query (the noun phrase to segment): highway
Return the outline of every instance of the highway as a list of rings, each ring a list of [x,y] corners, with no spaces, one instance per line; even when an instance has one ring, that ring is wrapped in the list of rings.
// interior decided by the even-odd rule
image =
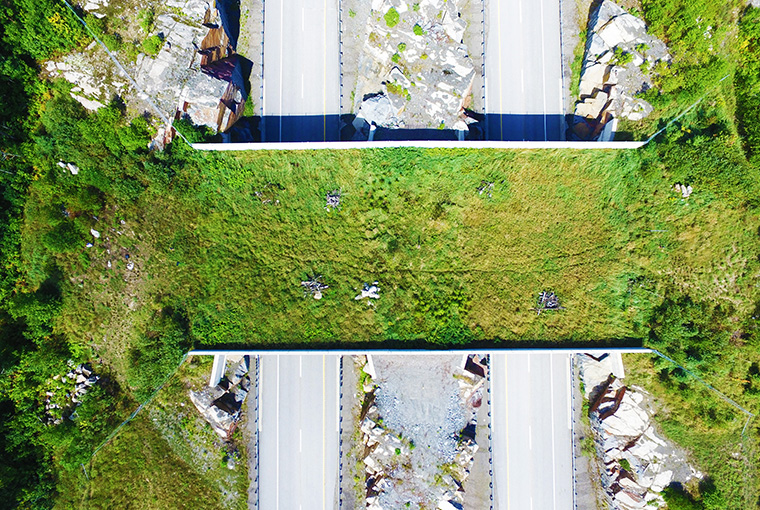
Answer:
[[[339,457],[339,355],[269,354],[260,356],[259,453],[259,510],[290,510],[335,509],[337,504]]]
[[[490,370],[491,378],[492,445],[495,510],[572,510],[572,449],[570,425],[569,356],[562,353],[525,353],[492,354]]]
[[[339,56],[338,0],[266,0],[264,8],[263,141],[273,142],[288,141],[339,141],[340,72]]]
[[[486,14],[485,68],[485,84],[488,139],[493,140],[520,141],[558,141],[564,139],[564,119],[560,30],[559,0],[490,0]]]

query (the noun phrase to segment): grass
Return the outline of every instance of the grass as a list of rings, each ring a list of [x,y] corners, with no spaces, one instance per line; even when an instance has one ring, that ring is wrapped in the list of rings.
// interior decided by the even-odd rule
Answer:
[[[583,62],[585,51],[587,33],[586,29],[582,29],[579,34],[579,40],[573,51],[573,59],[571,63],[571,76],[570,89],[571,97],[575,100],[579,100],[579,89],[581,73],[583,66]]]
[[[116,271],[105,271],[107,255],[100,245],[89,251],[88,266],[67,293],[63,327],[113,355],[111,360],[123,359],[134,330],[143,330],[164,306],[186,310],[194,340],[201,344],[280,345],[418,341],[453,344],[480,340],[531,343],[641,343],[649,311],[672,289],[715,302],[730,301],[738,313],[747,313],[754,305],[754,277],[758,264],[752,253],[760,248],[752,226],[757,214],[725,201],[707,180],[688,201],[677,199],[670,186],[681,177],[675,169],[665,168],[655,152],[572,151],[466,151],[391,149],[383,150],[301,153],[250,152],[235,156],[203,155],[204,163],[181,170],[194,191],[188,199],[151,196],[135,206],[127,223],[134,232],[140,275],[128,274],[120,262]],[[532,309],[541,290],[556,291],[565,310],[538,315]],[[321,301],[305,298],[299,281],[318,273],[329,287]],[[354,299],[363,283],[379,281],[380,299],[372,305]],[[325,193],[342,187],[341,210],[325,211]],[[483,179],[495,183],[492,199],[476,192]],[[254,192],[274,189],[278,203],[263,203]]]
[[[629,332],[623,321],[592,318],[605,310],[610,280],[615,274],[614,232],[605,215],[602,183],[616,155],[511,153],[378,151],[366,153],[330,154],[325,161],[308,154],[253,154],[242,156],[234,173],[216,172],[205,176],[207,188],[226,191],[214,196],[212,208],[198,222],[195,235],[203,249],[185,253],[185,263],[199,269],[196,286],[208,289],[212,302],[228,304],[222,315],[234,315],[251,344],[270,341],[417,339],[461,324],[487,338],[542,338],[552,329],[554,338],[624,336]],[[555,289],[574,312],[540,316],[531,311],[537,293],[545,288]],[[320,302],[304,299],[298,282],[309,273],[323,274],[330,288]],[[284,186],[279,207],[260,205],[251,192],[268,181]],[[381,297],[375,309],[352,299],[363,281],[380,281]],[[341,212],[329,213],[324,208],[324,192],[342,187],[345,192]],[[485,200],[475,192],[483,177],[499,183],[493,200]],[[578,167],[588,168],[587,178],[578,179]],[[589,259],[584,256],[595,251],[600,253]],[[452,325],[452,316],[461,322]],[[228,264],[248,259],[248,263]]]
[[[88,479],[83,472],[64,473],[65,479],[59,484],[60,496],[57,502],[59,507],[158,509],[204,508],[213,509],[246,509],[248,482],[245,446],[240,437],[235,438],[238,458],[234,470],[227,469],[225,459],[229,449],[200,416],[187,396],[188,387],[198,389],[204,385],[210,369],[211,358],[198,357],[188,361],[159,393],[153,402],[141,410],[135,419],[124,427],[116,437],[98,453],[86,467]]]

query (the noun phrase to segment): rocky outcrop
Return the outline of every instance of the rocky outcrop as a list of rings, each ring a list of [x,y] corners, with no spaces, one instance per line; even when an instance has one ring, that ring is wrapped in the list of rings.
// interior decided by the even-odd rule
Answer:
[[[600,137],[605,126],[614,119],[621,118],[640,121],[652,112],[652,105],[636,96],[652,86],[649,76],[657,63],[663,61],[668,62],[671,58],[664,43],[647,33],[645,22],[608,0],[604,0],[589,19],[587,42],[579,89],[580,100],[576,105],[572,139],[588,140]],[[605,136],[611,137],[610,129]]]
[[[157,18],[158,32],[164,35],[164,44],[154,59],[144,54],[138,57],[136,82],[169,116],[185,117],[196,125],[207,126],[215,132],[226,132],[243,112],[246,98],[245,79],[240,58],[235,54],[233,29],[224,25],[225,16],[218,9],[215,2],[208,4],[194,0],[183,3],[183,11],[188,15],[198,16],[192,22],[171,14],[163,14]],[[201,5],[205,6],[200,17]]]
[[[228,370],[218,385],[212,388],[206,387],[197,392],[190,390],[189,395],[190,399],[203,417],[220,437],[226,441],[230,439],[241,416],[241,408],[250,389],[251,383],[249,375],[250,361],[250,356],[244,356]]]
[[[590,421],[598,458],[599,473],[607,501],[613,510],[629,510],[665,506],[660,493],[673,481],[684,483],[694,477],[701,478],[701,474],[689,466],[684,453],[659,435],[652,422],[652,415],[647,405],[648,395],[642,388],[625,385],[621,357],[617,354],[595,359],[590,356],[580,356],[581,377],[586,389],[586,396],[590,401]]]
[[[459,15],[458,0],[424,0],[408,3],[403,0],[373,0],[365,34],[365,41],[358,64],[360,71],[354,96],[363,100],[356,109],[355,127],[358,132],[357,138],[368,138],[370,125],[389,128],[426,129],[454,129],[466,131],[470,119],[464,115],[464,110],[469,104],[475,73],[474,66],[462,41],[466,25]]]

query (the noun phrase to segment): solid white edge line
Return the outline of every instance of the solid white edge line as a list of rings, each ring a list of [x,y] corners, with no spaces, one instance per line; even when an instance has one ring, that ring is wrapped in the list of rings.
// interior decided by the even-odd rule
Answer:
[[[552,488],[553,486],[552,494],[553,508],[556,509],[556,471],[557,467],[556,460],[556,446],[555,433],[554,392],[553,361],[554,356],[550,354],[549,356],[550,362],[550,395],[551,417],[551,430],[552,464]]]
[[[541,43],[542,65],[542,95],[543,107],[544,133],[544,141],[548,138],[547,120],[546,97],[546,66],[545,47],[544,40],[545,42],[544,23],[543,24],[544,16],[544,9],[543,0],[539,0],[541,23]]]
[[[341,406],[340,397],[341,388],[340,369],[341,357],[339,354],[336,358],[336,378],[337,382],[336,389],[336,409],[337,411],[335,415],[336,417],[336,433],[338,433],[338,439],[340,442],[340,410]]]
[[[279,117],[279,128],[278,141],[282,142],[282,112],[283,90],[283,71],[284,35],[284,31],[283,27],[284,23],[284,2],[281,2],[280,17],[280,59],[279,66],[280,70],[279,77],[279,111],[276,113]]]
[[[280,386],[279,382],[280,372],[280,357],[277,355],[276,384],[276,456],[276,509],[279,510],[279,492],[280,458],[279,453],[280,439],[279,414],[280,392]]]
[[[258,422],[257,427],[260,435],[262,428],[263,407],[261,404],[261,396],[263,393],[263,364],[261,360],[260,356],[257,356],[259,369],[258,371],[257,392],[258,416]]]
[[[572,415],[572,393],[574,384],[574,380],[572,377],[572,355],[567,355],[566,372],[566,379],[568,382],[566,394],[568,411],[567,413],[568,417],[567,422],[568,429],[572,430],[572,421],[574,417]]]

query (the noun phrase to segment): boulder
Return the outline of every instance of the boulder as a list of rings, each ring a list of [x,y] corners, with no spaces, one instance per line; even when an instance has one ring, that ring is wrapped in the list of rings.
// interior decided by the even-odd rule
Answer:
[[[361,117],[369,124],[374,124],[378,126],[393,127],[399,122],[395,118],[395,112],[387,95],[383,94],[377,94],[367,99],[361,103],[357,117]]]
[[[576,106],[576,115],[590,119],[598,119],[608,103],[608,94],[598,90],[597,93]]]

